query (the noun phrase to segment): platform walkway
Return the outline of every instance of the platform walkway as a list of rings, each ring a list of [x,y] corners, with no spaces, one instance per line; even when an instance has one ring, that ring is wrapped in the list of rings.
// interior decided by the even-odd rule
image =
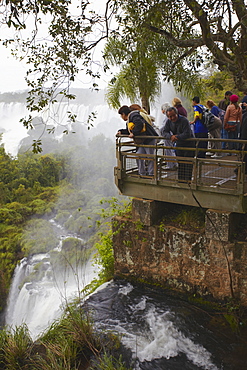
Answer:
[[[166,149],[172,149],[157,142],[154,146],[154,155],[138,155],[136,152],[136,145],[129,138],[122,136],[118,136],[116,142],[116,149],[117,165],[115,168],[115,182],[121,193],[128,196],[173,203],[211,208],[218,210],[242,213],[247,212],[247,181],[245,173],[244,150],[247,141],[234,140],[237,143],[240,150],[219,150],[207,149],[207,153],[210,152],[213,154],[217,153],[222,156],[218,158],[212,158],[207,155],[206,158],[199,158],[198,155],[201,151],[198,147],[199,142],[206,139],[188,139],[196,142],[195,143],[196,148],[192,148],[194,157],[175,157],[166,155]],[[136,160],[154,161],[154,176],[139,176]],[[169,162],[173,162],[178,168],[180,165],[180,176],[178,169],[173,170],[169,170],[167,166]],[[219,141],[219,139],[209,139],[208,142],[212,144],[215,141]],[[183,168],[184,174],[184,179],[181,179],[181,168]],[[229,143],[233,140],[223,140]],[[189,174],[185,172],[189,170]]]

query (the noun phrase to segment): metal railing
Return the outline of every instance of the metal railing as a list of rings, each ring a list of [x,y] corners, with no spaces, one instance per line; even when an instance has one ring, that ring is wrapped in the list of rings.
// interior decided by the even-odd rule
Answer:
[[[118,135],[116,139],[116,147],[117,165],[115,175],[119,180],[124,181],[136,179],[141,182],[145,181],[149,183],[160,185],[165,184],[170,186],[183,187],[189,184],[190,188],[219,193],[226,194],[242,195],[246,193],[245,178],[245,166],[244,157],[246,153],[247,144],[247,140],[207,139],[199,139],[194,138],[186,140],[191,142],[191,147],[181,148],[170,146],[166,146],[162,143],[163,137],[155,137],[156,141],[155,145],[136,145],[129,137],[122,135]],[[148,162],[153,161],[153,174],[140,175],[138,171],[138,166],[137,161],[142,160],[148,168]],[[218,142],[229,144],[234,142],[237,148],[233,150],[225,149],[213,149],[209,147]],[[153,154],[142,154],[136,153],[136,149],[140,146],[153,149]],[[190,152],[188,156],[177,156],[175,152],[185,151]],[[202,141],[208,141],[208,148],[202,148],[199,147]],[[167,150],[173,150],[175,155],[167,155]],[[218,154],[218,156],[210,157],[208,153]],[[207,155],[203,159],[202,156],[206,151]]]

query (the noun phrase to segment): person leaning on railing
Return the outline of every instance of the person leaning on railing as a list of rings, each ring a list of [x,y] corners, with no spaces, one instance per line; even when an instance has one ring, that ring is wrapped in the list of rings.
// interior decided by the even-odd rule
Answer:
[[[144,153],[149,155],[154,153],[154,147],[150,147],[140,146],[141,144],[148,145],[155,145],[155,139],[151,138],[139,138],[139,136],[158,136],[156,132],[150,124],[143,118],[138,110],[133,111],[132,112],[128,106],[124,105],[118,111],[121,117],[126,123],[126,129],[119,129],[117,134],[127,135],[134,140],[135,144],[137,144],[136,153],[143,155]],[[136,160],[137,161],[138,173],[142,176],[154,176],[154,161],[147,158],[147,167],[144,159],[138,159],[138,156]]]
[[[166,101],[163,105],[162,103],[161,110],[163,115],[163,124],[160,130],[161,132],[161,136],[165,136],[163,134],[163,130],[168,119],[167,115],[166,114],[166,110],[172,105],[167,102]],[[177,170],[178,166],[177,167],[177,162],[174,160],[170,159],[167,163],[165,169],[167,171],[172,171]],[[166,156],[172,157],[176,157],[176,155],[174,149],[170,149],[166,148],[165,151]],[[173,146],[173,143],[169,140],[165,139],[167,140],[163,140],[163,142],[164,146],[171,147]]]
[[[195,153],[193,150],[189,150],[189,148],[193,148],[195,145],[194,141],[185,140],[193,137],[189,122],[187,118],[179,115],[177,109],[174,107],[169,107],[166,112],[168,119],[162,132],[163,136],[167,139],[172,141],[178,149],[176,149],[176,155],[179,157],[194,157]],[[187,181],[191,180],[193,164],[191,163],[187,163],[183,161],[179,161],[178,166],[178,179]]]

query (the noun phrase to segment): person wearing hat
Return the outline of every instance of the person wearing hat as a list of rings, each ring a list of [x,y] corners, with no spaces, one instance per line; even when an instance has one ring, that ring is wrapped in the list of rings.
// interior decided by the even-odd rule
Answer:
[[[228,105],[224,118],[224,128],[228,133],[228,138],[231,139],[237,139],[239,135],[240,131],[240,127],[242,120],[242,110],[239,105],[238,103],[239,97],[234,94],[230,96],[230,105]],[[230,150],[237,149],[237,145],[233,142],[229,142],[228,147]]]

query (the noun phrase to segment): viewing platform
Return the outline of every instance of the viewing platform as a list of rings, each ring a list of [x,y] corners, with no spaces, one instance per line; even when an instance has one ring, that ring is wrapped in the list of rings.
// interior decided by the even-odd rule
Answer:
[[[136,149],[137,145],[129,138],[123,135],[118,135],[116,141],[116,149],[117,165],[114,171],[116,185],[123,195],[151,200],[187,205],[222,211],[241,213],[247,213],[247,181],[245,173],[244,150],[247,140],[241,140],[206,139],[209,145],[214,142],[219,141],[228,143],[232,142],[237,143],[240,150],[219,150],[207,149],[206,152],[217,153],[222,156],[213,158],[207,155],[206,158],[198,158],[198,153],[204,149],[199,149],[198,145],[200,141],[205,141],[205,139],[187,139],[195,142],[195,148],[189,149],[195,152],[193,157],[175,157],[166,155],[166,149],[177,149],[173,147],[168,147],[162,144],[162,137],[156,137],[157,141],[156,145],[150,146],[154,148],[154,154],[137,154]],[[139,176],[136,160],[154,161],[154,176]],[[178,169],[168,171],[167,166],[169,162],[173,162],[175,166],[184,166],[184,168],[192,168],[192,175],[190,180],[184,180],[178,177]]]

